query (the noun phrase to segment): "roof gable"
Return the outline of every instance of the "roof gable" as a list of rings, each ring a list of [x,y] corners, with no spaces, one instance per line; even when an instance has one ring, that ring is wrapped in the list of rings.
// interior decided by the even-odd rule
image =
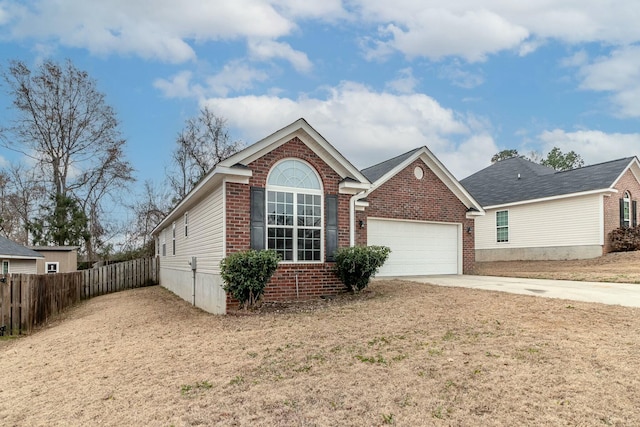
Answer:
[[[373,191],[382,185],[417,159],[421,159],[425,164],[454,194],[468,209],[482,213],[483,211],[481,206],[434,155],[426,146],[415,149],[386,161],[362,170],[362,173],[371,181],[373,185],[370,191]]]
[[[44,256],[39,253],[24,246],[14,242],[4,237],[0,236],[0,258],[4,257],[22,259],[29,259],[44,258]]]
[[[354,193],[369,189],[370,183],[366,177],[341,154],[319,133],[305,120],[301,118],[294,122],[225,159],[219,163],[196,185],[152,231],[152,235],[177,218],[192,205],[221,184],[224,180],[248,183],[249,178],[254,175],[247,165],[288,142],[295,137],[299,139],[326,163],[335,170],[342,179],[340,192]]]
[[[638,160],[634,157],[620,159],[565,171],[556,171],[521,158],[511,158],[500,161],[462,180],[461,184],[485,207],[516,203],[520,202],[579,194],[583,194],[588,192],[612,190],[616,183],[624,172],[635,163],[637,168]]]
[[[361,182],[368,182],[367,178],[341,154],[318,132],[303,118],[301,118],[224,160],[218,164],[222,167],[232,167],[240,165],[246,165],[263,156],[267,153],[288,142],[296,136],[326,163],[335,169],[338,174],[344,179],[349,178]]]

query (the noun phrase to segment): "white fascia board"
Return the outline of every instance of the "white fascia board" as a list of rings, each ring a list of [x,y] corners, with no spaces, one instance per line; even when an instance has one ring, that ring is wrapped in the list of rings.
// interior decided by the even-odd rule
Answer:
[[[370,189],[372,184],[368,183],[351,181],[344,181],[339,184],[339,194],[347,194],[354,195]]]
[[[153,237],[168,224],[171,223],[181,216],[186,207],[190,206],[194,200],[198,200],[199,196],[211,188],[221,184],[225,178],[230,182],[248,183],[249,179],[252,175],[252,170],[245,168],[237,168],[222,166],[218,165],[187,194],[158,225],[150,232]]]
[[[466,218],[470,219],[481,216],[483,216],[487,213],[483,210],[481,211],[467,211],[466,216]]]
[[[12,259],[17,260],[34,260],[43,259],[46,257],[42,256],[37,257],[35,256],[30,256],[10,255],[4,255],[0,254],[0,260]]]
[[[368,180],[362,175],[358,169],[354,166],[340,153],[320,134],[304,119],[301,118],[268,136],[221,162],[220,165],[230,167],[236,164],[248,164],[297,136],[302,141],[324,161],[340,174],[342,178],[350,176],[356,180],[368,184]]]
[[[576,193],[572,193],[561,195],[529,200],[507,203],[498,205],[486,206],[484,208],[485,211],[488,210],[505,208],[509,207],[543,202],[559,200],[576,197],[601,194],[605,195],[609,195],[612,193],[617,193],[618,191],[612,188],[607,188],[605,189],[593,190],[582,192]]]
[[[358,211],[365,211],[368,206],[369,208],[369,202],[365,200],[356,200],[355,203],[355,210]]]
[[[611,187],[615,187],[619,181],[628,170],[631,170],[632,173],[635,177],[638,182],[640,182],[640,164],[637,157],[635,157],[631,160],[627,166],[615,180],[612,184]]]

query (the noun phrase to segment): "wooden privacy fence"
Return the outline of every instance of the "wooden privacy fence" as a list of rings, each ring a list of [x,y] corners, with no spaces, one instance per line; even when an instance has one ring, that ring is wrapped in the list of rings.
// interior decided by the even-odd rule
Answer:
[[[2,333],[14,335],[28,333],[35,327],[43,324],[54,315],[84,299],[113,292],[157,284],[158,280],[158,262],[156,258],[145,258],[77,272],[39,275],[23,274],[8,275],[0,285],[0,326]]]

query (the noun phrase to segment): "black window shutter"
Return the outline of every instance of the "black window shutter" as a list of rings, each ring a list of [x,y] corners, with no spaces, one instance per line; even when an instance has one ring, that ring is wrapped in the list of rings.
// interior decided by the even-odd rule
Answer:
[[[251,249],[260,250],[265,249],[265,230],[266,226],[265,217],[265,188],[251,187],[250,192],[250,241]]]
[[[334,254],[338,247],[338,197],[335,195],[328,195],[326,198],[326,251],[326,261],[331,262],[335,261]]]
[[[637,225],[637,203],[634,199],[634,201],[632,201],[632,205],[631,208],[632,208],[631,212],[632,218],[631,217],[632,227],[636,227]]]
[[[622,228],[625,226],[624,221],[624,199],[622,198],[621,197],[619,201],[620,213],[620,228]]]

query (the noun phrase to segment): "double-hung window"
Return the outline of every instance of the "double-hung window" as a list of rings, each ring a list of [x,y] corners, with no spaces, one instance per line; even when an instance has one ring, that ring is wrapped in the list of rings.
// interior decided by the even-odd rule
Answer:
[[[509,242],[509,222],[508,211],[504,210],[505,211],[496,211],[496,232],[497,242]]]
[[[274,250],[279,253],[283,261],[298,262],[318,262],[322,261],[323,239],[323,212],[322,205],[323,196],[320,180],[314,169],[305,162],[294,159],[287,159],[275,165],[268,176],[266,196],[267,224],[267,248]]]
[[[7,260],[2,260],[2,269],[0,273],[3,275],[8,275],[9,273],[9,261]]]

